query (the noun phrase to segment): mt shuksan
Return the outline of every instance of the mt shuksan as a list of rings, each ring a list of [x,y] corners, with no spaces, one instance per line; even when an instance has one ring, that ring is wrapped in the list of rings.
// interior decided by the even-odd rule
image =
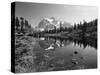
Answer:
[[[42,19],[36,28],[37,29],[41,31],[47,30],[51,30],[55,28],[57,29],[60,28],[61,25],[63,28],[67,27],[71,27],[70,23],[59,21],[57,20],[53,17],[49,18],[46,18]]]

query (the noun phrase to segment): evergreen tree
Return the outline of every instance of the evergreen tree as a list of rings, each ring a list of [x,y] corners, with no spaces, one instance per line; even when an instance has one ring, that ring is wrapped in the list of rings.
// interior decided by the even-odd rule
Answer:
[[[20,26],[18,17],[17,16],[15,22],[16,26],[16,30],[20,30],[19,29]]]
[[[23,33],[24,27],[24,18],[23,17],[19,18],[21,19],[21,30]]]
[[[76,24],[74,24],[74,28],[76,31],[77,28]]]
[[[29,25],[27,20],[25,20],[25,30],[27,30]]]

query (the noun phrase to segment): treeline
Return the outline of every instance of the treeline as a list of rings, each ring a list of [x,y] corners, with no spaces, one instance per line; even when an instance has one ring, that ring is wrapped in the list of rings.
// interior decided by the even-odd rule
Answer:
[[[15,32],[18,33],[24,33],[22,34],[28,33],[32,33],[33,31],[32,32],[33,28],[32,27],[25,18],[21,17],[20,18],[16,17],[15,20]]]
[[[15,20],[15,32],[19,34],[19,33],[23,33],[23,34],[27,33],[31,34],[30,33],[34,36],[41,36],[45,34],[62,34],[66,36],[68,35],[66,34],[73,34],[70,36],[76,35],[74,34],[81,36],[81,35],[84,36],[85,35],[90,36],[90,34],[93,35],[95,35],[96,37],[97,33],[97,19],[94,20],[90,22],[83,21],[83,24],[81,21],[79,24],[75,24],[68,28],[66,27],[62,27],[62,25],[60,22],[60,27],[58,28],[54,27],[54,29],[50,30],[45,30],[41,32],[42,31],[37,31],[37,32],[33,30],[32,26],[31,26],[27,20],[25,18],[21,17],[20,18],[16,17]]]
[[[83,34],[87,32],[87,33],[97,31],[97,19],[94,20],[90,22],[86,22],[84,19],[83,24],[81,21],[79,24],[75,24],[72,26],[68,28],[66,26],[65,28],[63,27],[62,26],[60,22],[60,28],[53,27],[55,28],[51,30],[45,30],[41,32],[41,31],[36,33],[36,35],[40,34],[38,35],[48,34],[52,34],[56,33],[54,34],[59,33],[64,33],[65,32],[70,33],[75,32],[81,34]]]
[[[83,25],[80,21],[80,24],[74,24],[73,30],[74,29],[75,30],[79,29],[85,32],[86,32],[86,31],[90,26],[90,28],[96,26],[97,28],[97,19],[94,20],[90,22],[86,22],[84,19]],[[94,31],[98,30],[97,29],[96,27],[95,30],[91,30]]]
[[[51,30],[47,30],[47,29],[41,32],[41,31],[37,33],[43,34],[48,33],[46,34],[51,34],[64,32],[69,31],[70,32],[73,27],[68,27],[70,28],[64,27],[63,26],[60,22],[60,27],[58,28],[57,29],[55,25],[54,27],[55,28]]]

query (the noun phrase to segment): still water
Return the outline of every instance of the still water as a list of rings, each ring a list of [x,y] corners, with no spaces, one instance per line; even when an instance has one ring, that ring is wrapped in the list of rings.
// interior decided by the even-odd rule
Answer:
[[[60,38],[48,37],[41,37],[39,38],[35,38],[36,40],[36,44],[33,51],[34,55],[34,63],[36,71],[52,71],[65,70],[69,70],[84,69],[88,69],[97,68],[97,48],[95,44],[95,42],[91,41],[88,40],[87,42],[84,38],[84,40],[76,40]]]

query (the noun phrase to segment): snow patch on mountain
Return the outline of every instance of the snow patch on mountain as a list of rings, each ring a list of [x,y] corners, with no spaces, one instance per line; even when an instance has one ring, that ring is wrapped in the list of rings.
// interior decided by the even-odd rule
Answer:
[[[62,21],[59,21],[53,17],[49,18],[45,18],[41,20],[36,28],[37,29],[41,31],[47,30],[51,30],[55,28],[57,29],[61,27],[62,25],[63,28],[68,27],[72,26],[71,25],[70,23]]]

